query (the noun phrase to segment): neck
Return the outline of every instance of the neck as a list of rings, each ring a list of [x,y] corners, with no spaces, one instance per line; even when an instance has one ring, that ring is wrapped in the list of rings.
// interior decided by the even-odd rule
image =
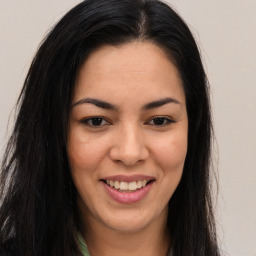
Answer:
[[[139,256],[144,255],[151,256],[155,255],[164,256],[166,255],[170,246],[170,236],[168,231],[166,227],[167,215],[167,209],[164,218],[162,216],[157,219],[152,223],[146,227],[140,230],[134,231],[117,231],[105,226],[98,222],[94,219],[90,219],[86,218],[88,220],[82,224],[83,228],[82,234],[85,239],[87,246],[91,256],[111,256],[115,255],[122,256]]]

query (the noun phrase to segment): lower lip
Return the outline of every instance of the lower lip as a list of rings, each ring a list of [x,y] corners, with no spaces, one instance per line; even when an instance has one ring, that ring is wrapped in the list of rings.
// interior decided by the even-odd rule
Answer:
[[[126,192],[121,192],[107,185],[106,183],[102,182],[109,196],[113,199],[119,203],[126,204],[130,204],[135,203],[141,200],[147,195],[150,190],[152,186],[153,182],[151,182],[143,188],[140,189],[135,191],[136,192],[132,192],[124,193]]]

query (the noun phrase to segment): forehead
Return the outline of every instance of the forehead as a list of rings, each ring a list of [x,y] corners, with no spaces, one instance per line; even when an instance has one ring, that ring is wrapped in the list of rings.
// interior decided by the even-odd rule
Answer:
[[[105,73],[130,72],[135,72],[156,71],[157,69],[161,69],[161,71],[165,71],[170,72],[170,65],[172,63],[163,49],[156,45],[150,42],[131,42],[117,46],[105,45],[96,50],[91,53],[85,62],[82,68],[83,72],[85,69],[88,74],[92,72],[95,73]],[[166,68],[163,70],[164,66]]]
[[[91,53],[80,69],[75,89],[74,100],[78,100],[79,98],[84,96],[91,97],[96,96],[91,94],[101,95],[104,97],[113,97],[116,95],[124,94],[145,95],[146,91],[148,95],[150,91],[152,95],[160,93],[165,94],[178,94],[179,97],[184,98],[182,84],[178,70],[165,53],[159,46],[149,42],[132,42],[117,46],[113,46],[107,45],[100,48]]]

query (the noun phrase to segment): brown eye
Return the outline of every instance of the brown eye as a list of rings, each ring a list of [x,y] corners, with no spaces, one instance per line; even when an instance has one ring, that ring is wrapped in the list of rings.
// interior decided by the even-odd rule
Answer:
[[[165,124],[166,119],[164,118],[154,118],[153,121],[154,125],[161,125]]]
[[[161,126],[167,125],[171,123],[172,123],[176,122],[168,118],[164,117],[156,117],[152,119],[148,122],[150,125]]]
[[[100,126],[102,124],[103,120],[102,118],[92,118],[90,121],[92,126]]]
[[[101,127],[105,125],[109,124],[104,118],[98,117],[92,117],[94,118],[89,118],[82,120],[83,123],[89,126],[94,127]]]

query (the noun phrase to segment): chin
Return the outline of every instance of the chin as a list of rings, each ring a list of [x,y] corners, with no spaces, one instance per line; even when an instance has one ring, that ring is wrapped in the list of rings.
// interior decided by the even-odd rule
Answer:
[[[103,217],[102,220],[107,227],[113,230],[121,232],[128,232],[126,233],[134,232],[138,232],[146,228],[152,224],[159,216],[160,218],[159,213],[156,213],[156,216],[154,215],[149,214],[152,213],[151,209],[144,209],[146,210],[138,209],[131,209],[127,210],[128,209],[118,212],[120,213],[115,212],[115,214],[113,211]]]
[[[144,221],[146,220],[141,220],[135,221],[131,219],[127,219],[123,220],[124,219],[115,220],[106,222],[105,225],[109,228],[118,232],[128,233],[137,232],[144,229],[147,225],[148,224]]]

